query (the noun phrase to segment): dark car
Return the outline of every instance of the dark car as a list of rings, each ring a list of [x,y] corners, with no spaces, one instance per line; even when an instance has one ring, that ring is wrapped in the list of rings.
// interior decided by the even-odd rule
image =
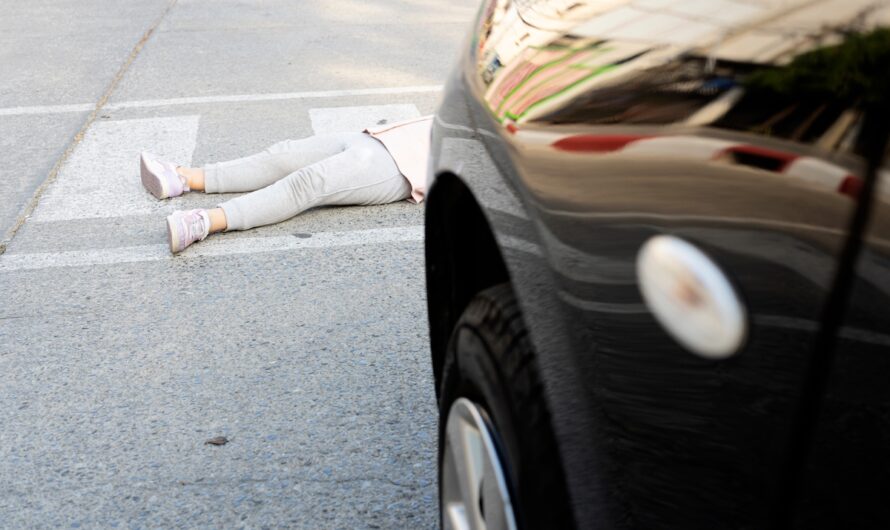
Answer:
[[[890,528],[890,186],[886,150],[890,111],[890,2],[850,0],[615,0],[581,1],[487,0],[482,6],[435,115],[426,217],[426,267],[432,361],[440,410],[440,508],[444,528]]]

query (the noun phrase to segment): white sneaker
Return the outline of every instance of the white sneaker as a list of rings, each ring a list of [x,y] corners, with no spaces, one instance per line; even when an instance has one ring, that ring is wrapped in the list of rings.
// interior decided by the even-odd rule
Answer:
[[[140,167],[143,186],[158,199],[163,199],[178,196],[189,190],[186,179],[178,174],[176,165],[159,159],[150,153],[142,152],[140,159]]]
[[[205,209],[194,209],[196,210],[178,211],[174,212],[166,218],[170,248],[173,254],[180,252],[196,241],[205,239],[209,233],[210,225],[210,220],[209,215]]]

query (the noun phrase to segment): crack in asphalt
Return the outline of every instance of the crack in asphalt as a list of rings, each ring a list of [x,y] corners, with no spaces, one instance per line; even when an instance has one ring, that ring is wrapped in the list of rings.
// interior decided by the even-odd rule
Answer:
[[[45,179],[36,189],[19,214],[12,226],[4,235],[0,243],[0,255],[4,254],[7,248],[21,228],[36,208],[42,195],[56,179],[62,167],[83,139],[90,126],[95,122],[100,113],[143,48],[158,27],[179,0],[170,0],[162,13],[143,34],[118,70],[81,127],[54,165]]]

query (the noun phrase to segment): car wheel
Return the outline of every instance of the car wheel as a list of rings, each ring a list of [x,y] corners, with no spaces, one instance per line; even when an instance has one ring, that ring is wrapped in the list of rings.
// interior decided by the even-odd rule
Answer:
[[[558,455],[534,355],[510,284],[500,284],[476,295],[458,320],[449,343],[443,367],[441,385],[439,455],[440,511],[442,528],[449,529],[573,528],[573,524],[561,463]]]

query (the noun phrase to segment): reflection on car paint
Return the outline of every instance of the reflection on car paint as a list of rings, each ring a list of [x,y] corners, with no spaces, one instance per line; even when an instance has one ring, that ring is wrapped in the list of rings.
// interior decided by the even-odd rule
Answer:
[[[499,243],[505,233],[539,249],[535,260],[515,251],[503,253],[540,361],[561,442],[578,521],[610,527],[659,528],[718,528],[761,527],[773,524],[783,509],[786,462],[802,382],[819,332],[852,216],[860,205],[866,168],[861,131],[875,100],[888,99],[890,35],[890,4],[865,0],[553,1],[485,1],[458,74],[441,108],[463,108],[454,124],[469,129],[474,146],[453,144],[434,170],[458,173],[482,205]],[[857,443],[876,454],[890,442],[887,345],[890,315],[890,173],[884,163],[846,320],[839,330],[839,368],[827,417],[837,422],[816,432],[826,442],[814,452],[810,482],[801,491],[801,526],[890,522],[890,514],[876,499],[890,484],[869,493],[855,479],[890,470],[890,458],[876,455],[874,470],[855,454]],[[676,234],[695,243],[726,272],[750,311],[751,337],[737,356],[720,362],[691,358],[663,330],[645,308],[631,268],[642,242],[658,234]],[[468,153],[486,163],[454,165]],[[831,488],[831,480],[843,485],[847,494]],[[508,193],[510,208],[499,204]]]

